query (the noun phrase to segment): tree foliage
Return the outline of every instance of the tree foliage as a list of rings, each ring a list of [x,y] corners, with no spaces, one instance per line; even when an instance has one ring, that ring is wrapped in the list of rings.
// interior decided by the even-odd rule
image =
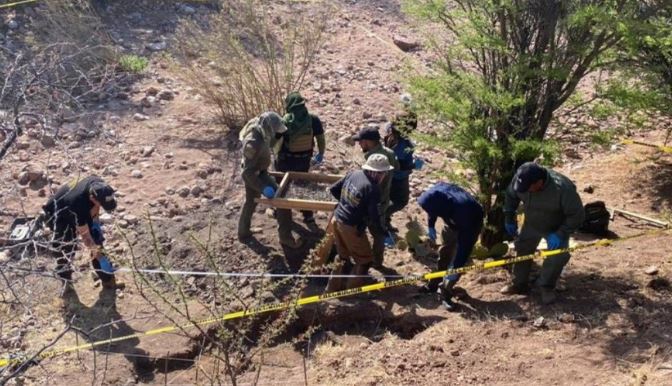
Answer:
[[[544,140],[556,111],[570,99],[582,79],[592,72],[609,65],[615,49],[635,27],[653,16],[641,10],[642,1],[633,0],[423,0],[405,0],[405,11],[437,28],[430,43],[436,50],[436,59],[431,73],[411,77],[409,81],[421,112],[443,123],[443,129],[451,132],[451,140],[469,167],[476,171],[483,202],[488,214],[488,224],[483,242],[490,244],[500,239],[503,218],[501,214],[502,194],[517,165],[542,155],[549,162],[557,152],[553,144]]]

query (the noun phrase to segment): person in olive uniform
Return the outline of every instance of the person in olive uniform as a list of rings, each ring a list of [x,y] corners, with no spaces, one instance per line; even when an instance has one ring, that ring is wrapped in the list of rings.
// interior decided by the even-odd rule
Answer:
[[[381,143],[381,137],[377,127],[365,127],[352,139],[358,142],[366,160],[374,154],[383,154],[388,160],[389,164],[393,167],[393,171],[399,170],[399,163],[393,151],[385,146]],[[373,245],[374,265],[380,267],[383,263],[384,251],[386,242],[390,244],[387,228],[369,227],[373,237]],[[390,204],[390,194],[392,179],[392,173],[387,173],[381,183],[381,198],[379,211],[385,223],[385,214]],[[374,219],[369,220],[374,222]]]
[[[519,167],[506,192],[504,211],[505,215],[505,230],[512,237],[516,237],[515,244],[516,253],[520,256],[534,253],[541,239],[545,237],[549,251],[568,247],[570,235],[582,225],[584,218],[584,206],[573,182],[560,173],[545,168],[533,162],[528,162]],[[541,287],[542,303],[548,304],[556,300],[555,287],[557,281],[570,258],[570,254],[566,252],[545,258],[537,284]],[[532,264],[530,260],[513,265],[513,282],[500,291],[505,294],[518,293],[526,293],[528,289],[528,279]],[[516,213],[522,201],[524,210],[524,222],[519,235]]]
[[[330,188],[332,195],[339,200],[334,213],[334,231],[335,241],[338,257],[333,274],[338,275],[348,274],[361,276],[348,278],[346,283],[341,277],[331,277],[327,288],[328,292],[342,290],[345,284],[345,288],[352,288],[360,286],[363,280],[362,275],[366,274],[373,259],[373,252],[365,231],[368,224],[372,232],[383,232],[383,218],[379,210],[380,205],[380,185],[388,173],[393,169],[385,155],[375,154],[368,158],[361,170],[354,171],[349,173]]]
[[[104,288],[124,288],[123,283],[117,283],[114,274],[114,269],[108,257],[104,254],[103,245],[104,238],[98,219],[101,207],[108,212],[114,211],[117,205],[114,193],[114,189],[98,176],[91,176],[81,179],[77,179],[60,187],[42,208],[44,213],[43,218],[46,224],[53,232],[51,243],[51,250],[57,262],[57,275],[69,284],[72,280],[72,269],[71,265],[77,248],[77,241],[79,237],[90,252],[93,267],[102,283]]]
[[[286,113],[282,120],[288,130],[282,134],[275,164],[275,170],[283,172],[291,171],[302,172],[308,172],[312,163],[316,165],[323,162],[326,146],[323,124],[318,116],[310,113],[306,106],[306,100],[297,92],[290,92],[285,99],[285,107]],[[304,223],[312,227],[316,227],[313,211],[302,211]],[[291,211],[286,209],[278,209],[276,213],[280,216],[287,216],[291,219]],[[315,142],[319,151],[314,153]]]
[[[242,177],[245,187],[245,201],[241,209],[238,227],[238,237],[242,242],[252,236],[251,228],[251,219],[257,204],[254,200],[262,195],[267,198],[274,198],[277,187],[277,181],[267,173],[271,163],[271,149],[275,141],[287,130],[280,116],[274,112],[266,112],[248,121],[239,134],[239,138],[242,142],[243,157],[241,162],[242,172]],[[301,245],[293,237],[291,233],[291,218],[288,223],[285,219],[278,218],[278,227],[281,244],[291,248],[296,248]]]

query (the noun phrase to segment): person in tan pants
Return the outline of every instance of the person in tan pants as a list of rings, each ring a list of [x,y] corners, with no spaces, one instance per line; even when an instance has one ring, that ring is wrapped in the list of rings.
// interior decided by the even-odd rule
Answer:
[[[372,154],[360,170],[354,171],[349,173],[330,188],[332,195],[339,200],[338,204],[334,213],[334,226],[335,242],[338,255],[332,275],[366,275],[373,260],[373,251],[366,233],[367,225],[375,227],[375,231],[382,231],[384,227],[383,219],[379,207],[381,191],[380,185],[390,171],[394,169],[387,157],[381,154]],[[363,277],[351,277],[346,281],[339,277],[331,277],[327,288],[328,292],[360,286],[363,281]]]

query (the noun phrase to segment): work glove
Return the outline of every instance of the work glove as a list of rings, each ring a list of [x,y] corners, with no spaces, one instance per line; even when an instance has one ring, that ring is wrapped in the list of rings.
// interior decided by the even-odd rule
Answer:
[[[506,223],[505,224],[505,230],[508,235],[513,238],[517,236],[518,236],[518,227],[516,222],[508,222]]]
[[[394,237],[392,233],[388,231],[384,240],[384,243],[386,247],[390,248],[394,246],[395,244],[395,242]]]
[[[99,261],[101,271],[108,274],[112,274],[114,273],[114,269],[111,262],[110,261],[105,255],[102,256],[98,258],[98,263]]]
[[[264,186],[262,193],[266,198],[270,199],[274,198],[275,194],[275,188],[271,186],[266,186],[265,188]]]
[[[547,248],[549,250],[556,250],[562,248],[564,243],[563,240],[557,233],[553,232],[554,233],[551,233],[546,236]]]
[[[430,240],[434,242],[436,242],[437,235],[436,230],[434,227],[429,227],[428,230],[427,234]]]
[[[414,158],[414,169],[416,170],[420,170],[423,168],[424,164],[424,160],[420,158]]]
[[[324,160],[324,155],[320,153],[316,153],[318,154],[315,154],[311,161],[313,165],[317,165],[321,164]]]

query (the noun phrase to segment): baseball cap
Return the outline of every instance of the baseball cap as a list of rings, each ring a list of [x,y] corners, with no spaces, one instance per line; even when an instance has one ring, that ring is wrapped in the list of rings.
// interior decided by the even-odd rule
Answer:
[[[95,196],[96,200],[100,203],[104,210],[109,212],[115,210],[117,205],[116,199],[114,193],[114,191],[112,187],[103,182],[94,182],[90,188],[90,192]]]
[[[516,192],[521,193],[526,193],[529,189],[532,184],[547,177],[547,172],[545,168],[533,162],[527,162],[520,166],[517,171],[515,178],[513,187]]]
[[[394,169],[394,167],[390,165],[388,158],[382,154],[374,154],[370,156],[362,167],[362,169],[377,172],[386,172]]]
[[[355,141],[367,140],[380,141],[381,137],[379,132],[378,127],[366,127],[362,129],[361,129],[359,133],[355,135],[352,139]]]

